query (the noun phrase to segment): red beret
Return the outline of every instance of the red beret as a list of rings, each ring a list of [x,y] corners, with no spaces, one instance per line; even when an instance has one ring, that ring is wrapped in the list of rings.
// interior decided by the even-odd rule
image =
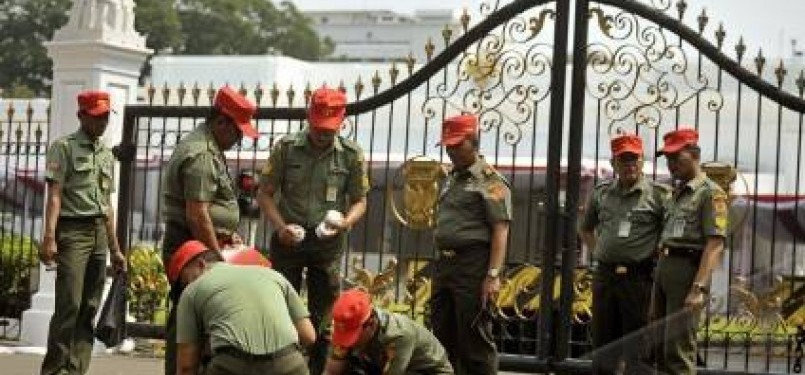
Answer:
[[[357,341],[361,333],[363,323],[367,321],[371,315],[372,309],[370,297],[367,293],[362,290],[356,288],[343,292],[338,298],[333,305],[332,312],[333,325],[332,342],[336,345],[347,348],[352,347]]]
[[[453,146],[460,143],[469,136],[477,133],[478,122],[475,115],[460,115],[447,118],[443,121],[442,134],[440,144],[444,146]]]
[[[623,134],[616,137],[611,140],[611,150],[613,156],[618,156],[624,153],[632,153],[638,155],[643,155],[642,143],[642,139],[636,135],[630,134]]]
[[[258,131],[252,126],[251,121],[252,117],[256,114],[256,106],[243,96],[226,85],[217,92],[214,102],[214,107],[233,120],[244,135],[255,140],[259,135]]]
[[[316,90],[311,96],[308,114],[308,120],[311,126],[318,129],[327,130],[338,130],[343,122],[346,112],[346,97],[344,93],[338,90],[323,87]]]
[[[84,91],[78,94],[77,98],[79,109],[84,112],[92,116],[100,116],[110,112],[110,104],[109,93],[102,91],[98,91],[90,90],[88,91]]]
[[[174,282],[178,279],[181,272],[187,263],[198,255],[208,250],[204,244],[196,240],[191,240],[182,244],[171,257],[167,270],[167,275],[170,282]]]
[[[659,155],[676,153],[680,151],[685,147],[689,145],[698,145],[698,133],[696,130],[688,128],[680,128],[680,129],[666,133],[663,137],[664,144],[662,149],[656,153]]]

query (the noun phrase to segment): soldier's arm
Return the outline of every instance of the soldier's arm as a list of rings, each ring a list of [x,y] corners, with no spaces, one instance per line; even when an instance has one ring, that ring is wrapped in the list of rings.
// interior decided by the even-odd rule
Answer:
[[[119,243],[116,232],[115,219],[115,214],[112,205],[108,206],[105,224],[108,244],[112,264],[116,270],[124,272],[127,270],[127,265],[125,256],[122,252]]]
[[[176,340],[178,345],[177,352],[177,367],[176,371],[178,375],[193,375],[197,374],[200,360],[201,350],[199,343],[201,339],[201,333],[198,329],[198,320],[195,311],[194,301],[195,291],[191,286],[181,296],[177,309],[177,318],[176,322],[177,334]]]
[[[300,344],[306,347],[312,345],[316,340],[316,332],[309,317],[310,315],[308,310],[296,291],[290,283],[283,278],[283,290],[285,299],[289,314],[297,332]]]
[[[713,191],[712,196],[704,199],[701,209],[703,231],[707,238],[700,263],[693,282],[708,286],[713,271],[720,261],[727,229],[727,195],[720,191]]]
[[[198,373],[198,369],[200,356],[200,347],[195,343],[179,343],[177,353],[177,375],[195,375]]]
[[[55,234],[57,221],[60,214],[62,192],[61,188],[65,178],[65,171],[67,167],[67,160],[64,143],[58,141],[49,148],[47,155],[46,177],[47,187],[44,228],[42,242],[42,247],[40,251],[40,260],[47,265],[51,265],[57,252],[56,239]]]
[[[395,340],[385,348],[388,359],[388,363],[383,370],[383,375],[401,375],[406,374],[412,358],[414,350],[414,345],[413,338],[404,336]]]
[[[346,357],[342,358],[337,358],[331,354],[327,359],[325,365],[323,373],[325,375],[339,375],[344,373],[347,366],[347,362]]]
[[[209,214],[209,205],[214,199],[218,186],[218,180],[214,173],[214,166],[211,155],[203,153],[188,160],[182,168],[182,177],[184,181],[185,217],[193,238],[200,241],[210,249],[220,251],[212,220]]]
[[[278,209],[274,197],[278,187],[282,186],[283,180],[284,160],[283,141],[281,140],[272,148],[269,159],[261,171],[259,181],[259,187],[257,197],[258,204],[264,214],[265,214],[273,228],[278,231],[282,230],[287,224]]]
[[[366,211],[367,203],[367,195],[370,187],[365,159],[362,150],[358,149],[355,163],[351,166],[350,177],[350,181],[347,183],[350,205],[344,219],[344,229],[349,229],[362,218]]]

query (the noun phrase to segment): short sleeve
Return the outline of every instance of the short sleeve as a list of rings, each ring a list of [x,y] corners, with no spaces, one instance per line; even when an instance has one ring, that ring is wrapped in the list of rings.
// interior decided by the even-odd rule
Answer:
[[[195,201],[210,202],[214,200],[215,194],[218,188],[217,177],[214,172],[215,168],[213,158],[209,153],[200,153],[185,161],[182,170],[182,174],[184,185],[184,199],[190,201]]]
[[[283,177],[282,169],[284,165],[283,141],[279,141],[274,146],[271,151],[269,158],[267,162],[262,169],[260,175],[260,184],[274,187],[275,189],[282,186],[282,175]]]
[[[287,280],[283,279],[283,286],[285,293],[284,293],[288,310],[291,320],[295,323],[302,319],[310,317],[310,313],[294,288]]]
[[[598,224],[598,207],[597,190],[594,190],[590,197],[583,216],[581,224],[581,229],[585,231],[593,231]]]
[[[701,210],[702,220],[702,225],[703,233],[707,236],[726,237],[728,218],[728,197],[723,191],[717,190],[712,190],[709,195],[704,197]]]
[[[487,221],[490,223],[497,223],[503,221],[511,221],[512,215],[511,190],[503,181],[495,180],[488,183],[483,188],[482,194],[487,214]]]
[[[196,311],[193,306],[194,289],[189,288],[184,291],[180,298],[177,310],[177,343],[193,343],[198,342],[201,334],[199,331],[199,317],[196,316]]]
[[[383,372],[384,375],[403,375],[407,373],[407,369],[409,365],[414,352],[415,345],[413,335],[403,335],[388,343],[385,348],[386,353],[388,360],[385,368]]]
[[[63,185],[66,171],[69,166],[66,149],[67,145],[65,141],[58,141],[53,143],[48,150],[46,158],[46,173],[45,177],[47,181]]]
[[[370,186],[365,160],[363,152],[360,148],[356,148],[356,156],[354,162],[351,164],[349,172],[348,191],[350,202],[353,202],[365,197],[369,190]]]

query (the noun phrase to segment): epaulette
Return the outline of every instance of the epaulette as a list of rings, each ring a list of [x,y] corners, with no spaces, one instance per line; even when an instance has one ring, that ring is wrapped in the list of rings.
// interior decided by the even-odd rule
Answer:
[[[362,152],[360,145],[356,142],[347,138],[339,136],[339,142],[340,140],[342,146],[353,151],[358,152]]]

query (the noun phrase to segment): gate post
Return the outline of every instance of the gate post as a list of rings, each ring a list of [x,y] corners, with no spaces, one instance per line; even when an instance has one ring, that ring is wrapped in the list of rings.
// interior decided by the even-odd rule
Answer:
[[[538,349],[537,354],[539,359],[551,359],[555,354],[554,350],[555,338],[553,320],[554,316],[553,295],[553,286],[555,275],[557,249],[560,237],[558,232],[561,228],[559,224],[561,217],[559,202],[562,149],[562,138],[564,125],[565,96],[570,0],[556,0],[556,25],[554,37],[553,60],[551,75],[551,105],[549,117],[549,127],[547,153],[546,185],[546,234],[541,258],[542,272],[540,287],[539,329],[537,339]]]
[[[107,0],[102,2],[74,1],[71,9],[68,23],[54,34],[54,39],[45,45],[53,62],[52,111],[51,122],[47,130],[50,141],[75,131],[78,127],[76,96],[81,90],[100,89],[110,92],[112,105],[116,112],[111,114],[108,128],[102,139],[106,145],[118,144],[123,130],[121,120],[125,103],[134,103],[136,99],[140,70],[146,56],[152,52],[145,48],[145,38],[134,29],[134,0]],[[47,332],[54,305],[55,274],[40,266],[38,291],[32,298],[31,308],[22,313],[21,341],[37,347],[45,347],[47,343]],[[116,201],[113,196],[112,205]]]
[[[573,50],[573,62],[570,101],[567,165],[564,228],[563,236],[559,317],[556,357],[559,361],[569,357],[572,322],[571,318],[574,295],[573,285],[577,260],[577,242],[578,236],[576,231],[581,179],[581,166],[583,139],[587,52],[589,0],[576,0]]]

